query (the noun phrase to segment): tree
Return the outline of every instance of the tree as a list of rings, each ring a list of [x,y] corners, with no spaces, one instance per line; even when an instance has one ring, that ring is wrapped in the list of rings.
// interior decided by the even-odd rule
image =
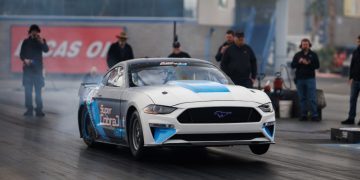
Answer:
[[[320,28],[320,23],[324,20],[326,12],[325,0],[313,0],[308,7],[306,12],[306,16],[311,18],[312,22],[311,35],[311,41],[314,41],[315,37],[315,35],[319,32]]]

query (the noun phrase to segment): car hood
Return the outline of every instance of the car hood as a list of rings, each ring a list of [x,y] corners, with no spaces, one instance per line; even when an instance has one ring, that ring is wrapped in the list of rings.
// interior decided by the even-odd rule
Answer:
[[[255,102],[260,104],[270,102],[270,100],[267,95],[263,92],[258,90],[245,88],[245,87],[233,85],[225,85],[218,83],[210,81],[172,81],[164,85],[158,86],[145,86],[137,88],[136,89],[149,96],[153,101],[156,104],[168,106],[173,106],[178,105],[184,103],[199,102],[216,101],[240,101]]]

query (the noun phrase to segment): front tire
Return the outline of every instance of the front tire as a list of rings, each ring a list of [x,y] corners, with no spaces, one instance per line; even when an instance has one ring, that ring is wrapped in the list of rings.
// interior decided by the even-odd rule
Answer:
[[[131,116],[130,121],[129,141],[129,144],[132,155],[136,158],[134,159],[141,159],[141,158],[143,155],[145,150],[144,145],[144,141],[143,134],[140,117],[138,112],[136,111],[135,110]]]
[[[259,145],[249,145],[250,150],[255,154],[260,155],[265,154],[268,150],[270,146],[270,144],[261,144]]]

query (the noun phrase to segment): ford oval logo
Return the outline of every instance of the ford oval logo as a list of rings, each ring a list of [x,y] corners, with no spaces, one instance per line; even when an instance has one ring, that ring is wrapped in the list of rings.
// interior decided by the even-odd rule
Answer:
[[[227,116],[232,114],[232,112],[217,111],[213,113],[215,114],[214,115],[221,119]]]

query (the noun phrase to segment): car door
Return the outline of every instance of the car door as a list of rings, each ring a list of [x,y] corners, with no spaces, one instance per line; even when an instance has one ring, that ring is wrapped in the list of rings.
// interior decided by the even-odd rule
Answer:
[[[121,111],[121,95],[125,86],[124,69],[122,66],[118,66],[109,71],[105,76],[103,80],[102,85],[99,90],[96,99],[98,106],[99,117],[99,121],[98,125],[102,130],[105,136],[107,141],[114,141],[123,139],[124,128]]]

